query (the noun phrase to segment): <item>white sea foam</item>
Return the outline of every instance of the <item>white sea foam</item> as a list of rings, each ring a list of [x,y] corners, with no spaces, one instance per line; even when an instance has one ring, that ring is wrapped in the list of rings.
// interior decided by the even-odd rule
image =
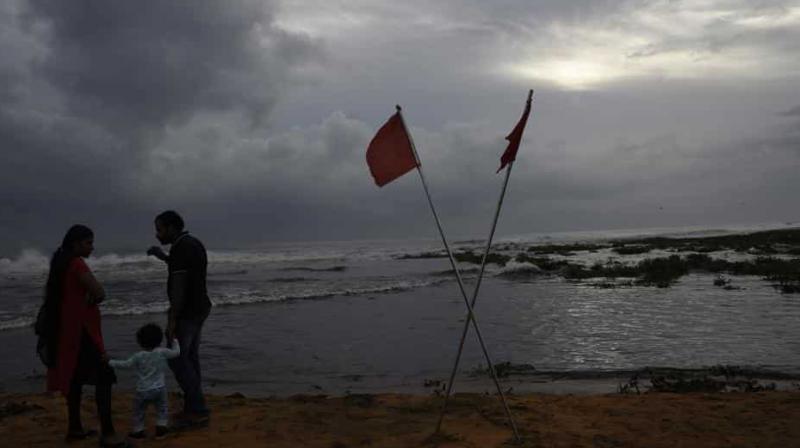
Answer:
[[[522,263],[512,260],[503,267],[496,271],[496,274],[501,275],[517,273],[528,273],[532,274],[543,273],[542,269],[534,264],[526,262]]]
[[[429,286],[449,281],[443,278],[433,279],[427,278],[423,280],[403,280],[390,282],[381,286],[325,288],[307,288],[300,290],[281,293],[248,290],[228,292],[224,291],[216,292],[212,298],[215,307],[298,300],[313,300],[324,299],[339,296],[357,296],[361,295],[400,292]],[[168,309],[168,302],[160,301],[145,303],[124,301],[119,299],[112,299],[102,305],[101,309],[104,316],[130,316],[163,313]],[[35,310],[30,310],[28,316],[17,317],[4,321],[0,321],[0,331],[29,326],[34,322]]]
[[[338,296],[353,296],[383,293],[400,292],[437,284],[448,281],[448,279],[432,279],[434,280],[406,281],[398,281],[383,286],[355,288],[321,289],[313,289],[282,294],[267,294],[255,291],[223,295],[215,299],[215,306],[224,306],[297,300],[308,300],[323,299]]]
[[[208,251],[208,259],[213,271],[228,271],[237,267],[245,268],[249,266],[272,264],[285,264],[300,265],[304,263],[335,262],[339,264],[354,256],[342,252],[312,253],[305,253],[299,251],[265,252],[237,251]],[[114,275],[118,274],[122,275],[154,273],[164,273],[164,263],[154,257],[143,254],[127,254],[107,253],[90,257],[85,261],[93,270]],[[17,276],[46,275],[49,265],[49,256],[34,249],[24,249],[18,257],[6,258],[0,258],[0,275],[11,276]],[[389,259],[389,255],[376,254],[374,256]]]
[[[46,274],[49,263],[48,257],[34,249],[24,249],[17,258],[0,258],[0,274],[10,276],[19,275]]]
[[[14,319],[6,321],[0,321],[0,331],[8,330],[17,328],[21,328],[33,325],[35,321],[35,317],[19,317]]]

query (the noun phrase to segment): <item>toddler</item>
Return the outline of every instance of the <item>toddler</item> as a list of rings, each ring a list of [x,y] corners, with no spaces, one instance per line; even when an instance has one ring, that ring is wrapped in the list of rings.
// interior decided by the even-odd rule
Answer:
[[[167,359],[178,357],[180,353],[180,345],[169,343],[174,349],[160,347],[163,337],[162,329],[152,322],[140,328],[136,335],[138,344],[144,349],[136,353],[126,360],[112,360],[108,362],[112,367],[126,368],[131,367],[135,369],[137,377],[136,391],[133,406],[133,426],[130,434],[131,438],[141,439],[145,437],[144,422],[147,405],[152,403],[157,411],[156,438],[162,438],[168,434],[168,406],[164,372],[167,368]]]

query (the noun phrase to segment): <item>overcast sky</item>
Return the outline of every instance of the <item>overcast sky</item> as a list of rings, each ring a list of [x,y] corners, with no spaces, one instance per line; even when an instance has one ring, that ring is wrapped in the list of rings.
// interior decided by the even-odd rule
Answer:
[[[452,238],[485,237],[504,176],[495,174],[507,135],[520,116],[528,88],[535,88],[534,106],[514,170],[498,233],[508,235],[531,232],[796,221],[800,202],[800,1],[700,0],[694,1],[430,0],[222,1],[4,0],[0,5],[0,254],[12,254],[28,246],[51,251],[70,224],[80,222],[95,228],[99,248],[145,247],[153,242],[152,217],[165,208],[177,209],[210,247],[241,246],[271,240],[437,237],[418,177],[413,172],[382,188],[374,186],[364,159],[366,144],[399,103],[410,126],[440,215]]]

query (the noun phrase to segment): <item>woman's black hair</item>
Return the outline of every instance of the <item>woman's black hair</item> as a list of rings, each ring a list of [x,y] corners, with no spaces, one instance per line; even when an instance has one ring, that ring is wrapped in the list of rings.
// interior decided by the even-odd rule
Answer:
[[[71,260],[78,255],[74,251],[75,244],[90,238],[94,236],[93,231],[87,226],[76,224],[69,228],[62,240],[60,247],[54,252],[51,258],[46,288],[45,299],[50,300],[60,299],[62,291],[63,277]]]
[[[45,288],[44,303],[37,317],[36,332],[40,337],[40,341],[37,345],[37,349],[44,363],[49,366],[54,365],[58,342],[58,335],[60,330],[61,302],[64,276],[72,259],[78,256],[75,252],[75,244],[93,237],[93,232],[89,227],[82,225],[72,225],[64,236],[61,244],[51,257],[47,281]]]
[[[163,333],[161,328],[157,324],[149,323],[139,329],[136,334],[138,344],[143,348],[147,350],[151,350],[159,346],[163,339]]]

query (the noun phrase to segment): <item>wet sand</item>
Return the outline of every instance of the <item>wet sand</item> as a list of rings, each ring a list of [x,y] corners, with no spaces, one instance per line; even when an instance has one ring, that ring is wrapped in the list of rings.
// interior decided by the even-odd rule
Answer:
[[[800,391],[773,391],[753,393],[678,394],[652,393],[637,395],[569,395],[527,394],[508,397],[523,439],[522,445],[511,445],[512,433],[506,424],[502,408],[495,397],[477,394],[458,394],[453,401],[441,434],[432,437],[442,400],[432,396],[387,394],[334,397],[303,395],[286,398],[249,398],[239,395],[208,397],[213,414],[209,427],[175,434],[166,439],[137,441],[136,446],[171,447],[325,447],[498,447],[502,446],[599,447],[800,447]],[[62,447],[66,421],[64,399],[57,395],[35,394],[2,394],[0,398],[0,435],[5,446]],[[121,393],[114,396],[115,422],[119,431],[128,431],[131,395]],[[96,426],[93,399],[85,396],[83,404],[85,427]],[[68,444],[74,447],[96,446],[96,439]],[[177,408],[178,398],[172,395],[172,409]],[[150,414],[148,431],[152,434],[153,420]]]

